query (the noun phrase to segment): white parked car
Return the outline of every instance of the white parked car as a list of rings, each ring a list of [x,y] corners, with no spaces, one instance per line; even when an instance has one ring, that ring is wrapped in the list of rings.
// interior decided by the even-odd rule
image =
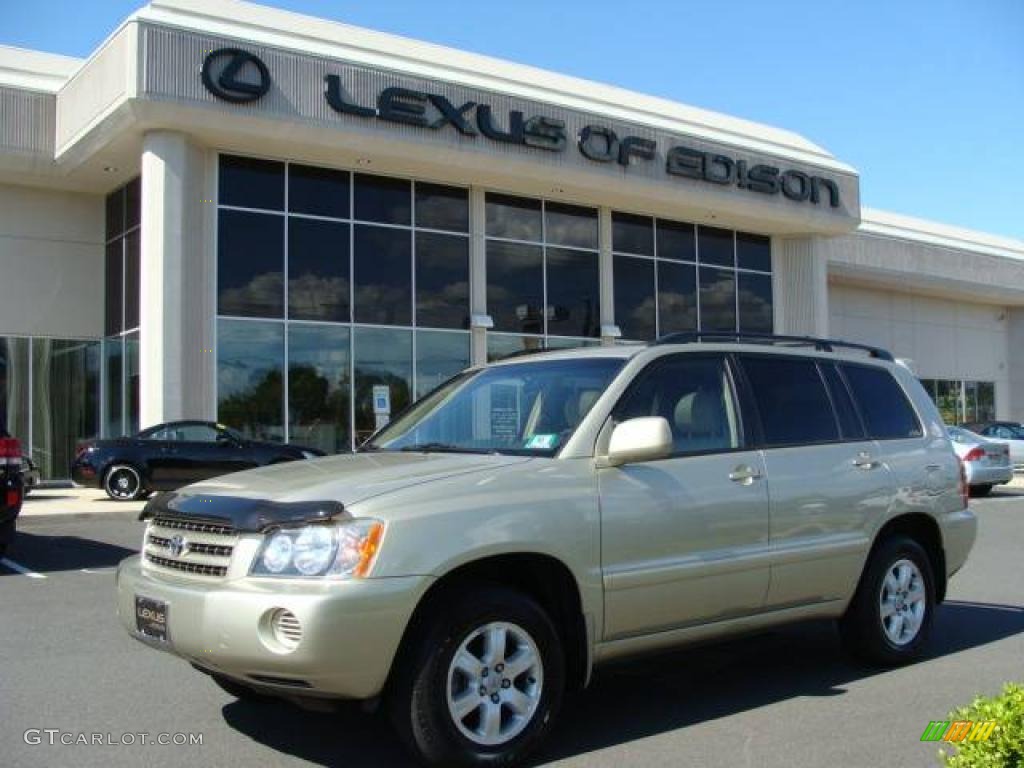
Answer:
[[[1004,443],[1009,447],[1010,455],[1013,464],[1018,471],[1024,471],[1024,425],[1016,422],[997,421],[963,425],[964,428],[989,440],[994,440]]]
[[[1009,483],[1013,477],[1013,466],[1010,459],[1010,448],[1006,443],[990,440],[961,427],[948,427],[947,430],[957,455],[964,464],[966,478],[972,495],[983,496],[988,494],[994,486]]]

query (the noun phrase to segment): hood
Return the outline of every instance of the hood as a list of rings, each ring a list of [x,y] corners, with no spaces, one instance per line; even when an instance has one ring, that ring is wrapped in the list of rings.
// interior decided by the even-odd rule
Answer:
[[[283,502],[318,501],[336,501],[348,507],[363,500],[412,486],[457,475],[498,469],[531,460],[531,457],[470,454],[378,452],[339,455],[305,461],[277,464],[223,476],[188,486],[180,492],[194,495],[227,496]]]

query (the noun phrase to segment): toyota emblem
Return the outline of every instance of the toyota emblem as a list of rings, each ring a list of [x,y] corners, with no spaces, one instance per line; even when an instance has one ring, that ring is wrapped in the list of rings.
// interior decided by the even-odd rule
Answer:
[[[176,535],[170,539],[168,546],[170,553],[176,558],[180,558],[189,551],[189,544],[183,535]]]

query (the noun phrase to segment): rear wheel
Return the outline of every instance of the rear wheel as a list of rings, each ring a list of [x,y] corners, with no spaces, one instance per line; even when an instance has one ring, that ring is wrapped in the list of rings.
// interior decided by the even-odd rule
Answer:
[[[145,492],[139,473],[133,466],[126,464],[119,464],[111,467],[107,472],[104,479],[104,489],[109,497],[116,501],[127,501],[142,498]]]
[[[435,766],[511,766],[522,760],[546,735],[560,706],[565,684],[564,657],[556,629],[541,607],[523,594],[498,586],[473,592],[433,619],[419,646],[399,668],[389,701],[393,722],[409,748],[425,764]]]
[[[989,495],[993,488],[993,485],[989,484],[970,485],[970,495],[974,497],[983,497]]]
[[[881,543],[873,553],[868,562],[853,600],[840,622],[840,629],[844,643],[851,652],[869,661],[886,665],[898,665],[914,660],[922,655],[931,631],[935,605],[934,579],[929,558],[918,542],[906,536],[894,536]]]

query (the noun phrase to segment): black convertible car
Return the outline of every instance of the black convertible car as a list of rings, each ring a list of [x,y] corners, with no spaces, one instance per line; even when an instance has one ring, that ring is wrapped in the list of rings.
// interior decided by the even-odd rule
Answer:
[[[103,488],[113,500],[129,500],[143,498],[153,491],[173,490],[190,483],[212,477],[263,465],[322,456],[322,451],[293,445],[249,440],[226,426],[204,421],[181,421],[160,424],[128,437],[90,441],[79,446],[71,467],[71,479],[78,485]]]

